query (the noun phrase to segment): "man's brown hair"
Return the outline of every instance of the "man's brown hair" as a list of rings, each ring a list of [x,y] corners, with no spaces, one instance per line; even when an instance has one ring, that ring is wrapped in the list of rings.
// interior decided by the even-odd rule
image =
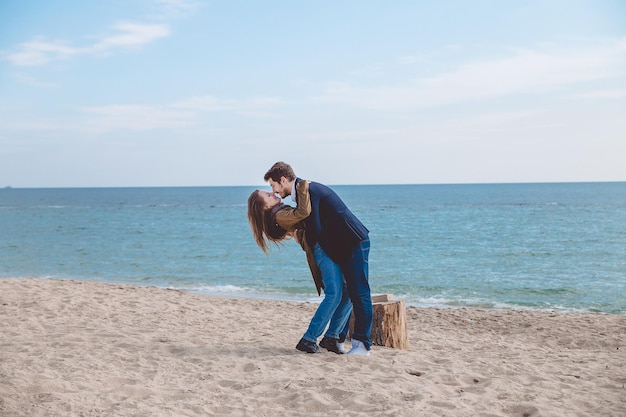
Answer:
[[[275,163],[265,174],[264,179],[266,182],[270,179],[276,182],[280,182],[281,177],[285,177],[288,181],[292,181],[296,179],[296,176],[291,166],[284,162],[280,161]]]

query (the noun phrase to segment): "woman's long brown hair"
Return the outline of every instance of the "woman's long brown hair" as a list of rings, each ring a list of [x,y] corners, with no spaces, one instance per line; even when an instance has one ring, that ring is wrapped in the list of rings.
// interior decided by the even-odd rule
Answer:
[[[248,200],[248,219],[256,244],[266,253],[268,253],[270,241],[276,244],[280,243],[286,236],[285,234],[279,238],[275,238],[269,235],[266,230],[266,216],[271,215],[271,211],[265,209],[264,202],[259,195],[259,190],[255,190],[251,194]]]

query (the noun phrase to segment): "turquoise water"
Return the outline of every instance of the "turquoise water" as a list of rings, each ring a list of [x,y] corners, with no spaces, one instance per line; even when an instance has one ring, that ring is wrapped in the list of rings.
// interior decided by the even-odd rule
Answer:
[[[626,183],[565,183],[555,184],[410,185],[340,186],[333,187],[371,231],[370,280],[373,293],[392,293],[411,305],[428,306],[571,310],[626,314]],[[301,248],[291,241],[265,255],[255,246],[246,219],[246,198],[255,187],[184,187],[166,188],[0,189],[0,277],[35,277],[92,280],[179,288],[203,293],[313,301],[318,299]]]

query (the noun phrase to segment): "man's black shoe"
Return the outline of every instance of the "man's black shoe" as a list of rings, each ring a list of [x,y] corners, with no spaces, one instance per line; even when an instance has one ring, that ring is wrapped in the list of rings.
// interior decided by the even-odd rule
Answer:
[[[308,353],[318,353],[321,351],[319,346],[315,343],[309,341],[302,338],[298,343],[296,347],[299,350]]]
[[[323,347],[329,351],[339,354],[343,354],[344,352],[340,345],[339,346],[339,341],[336,339],[331,338],[327,337],[324,337],[320,342],[319,346]]]

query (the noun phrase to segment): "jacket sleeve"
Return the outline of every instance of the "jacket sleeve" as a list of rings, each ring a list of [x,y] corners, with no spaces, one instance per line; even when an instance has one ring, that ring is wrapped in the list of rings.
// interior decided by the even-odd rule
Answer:
[[[311,212],[311,206],[309,192],[309,181],[301,180],[296,185],[296,191],[297,195],[296,199],[297,203],[296,207],[287,208],[280,210],[276,214],[276,221],[282,229],[290,230],[295,225],[309,216]]]

